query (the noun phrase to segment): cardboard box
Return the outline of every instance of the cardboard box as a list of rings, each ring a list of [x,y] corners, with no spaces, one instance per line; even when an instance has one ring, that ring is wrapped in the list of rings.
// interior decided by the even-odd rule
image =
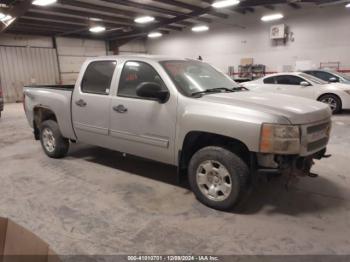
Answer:
[[[61,262],[58,256],[50,249],[49,245],[42,240],[34,234],[26,229],[15,223],[9,219],[0,217],[0,262]]]
[[[244,66],[248,65],[252,65],[254,60],[253,58],[242,58],[240,62],[240,65]]]

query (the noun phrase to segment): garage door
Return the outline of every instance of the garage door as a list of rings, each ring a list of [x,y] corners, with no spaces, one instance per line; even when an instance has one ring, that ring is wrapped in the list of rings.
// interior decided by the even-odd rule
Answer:
[[[37,48],[15,47],[0,46],[0,84],[3,90],[5,102],[14,102],[22,100],[22,90],[24,85],[36,84],[40,85],[53,84],[59,84],[59,73],[56,52],[56,50],[51,48]]]

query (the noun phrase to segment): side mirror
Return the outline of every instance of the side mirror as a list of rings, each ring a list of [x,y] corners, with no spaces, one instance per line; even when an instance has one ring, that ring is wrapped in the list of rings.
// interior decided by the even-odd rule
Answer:
[[[169,92],[168,91],[163,89],[158,83],[152,82],[142,82],[136,89],[136,93],[139,97],[148,98],[154,99],[160,102],[160,103],[164,103],[168,100],[169,96]]]
[[[306,81],[303,81],[299,84],[303,87],[307,87],[310,86],[310,83]]]
[[[330,78],[329,81],[330,83],[334,83],[338,82],[338,79],[334,77]]]

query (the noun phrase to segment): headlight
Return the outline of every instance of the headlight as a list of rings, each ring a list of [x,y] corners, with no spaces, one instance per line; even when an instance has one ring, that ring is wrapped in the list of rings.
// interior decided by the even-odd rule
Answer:
[[[350,90],[345,90],[346,93],[350,95]]]
[[[267,124],[263,124],[261,133],[260,144],[260,152],[264,153],[287,154],[298,154],[300,151],[300,130],[299,126],[289,125]]]

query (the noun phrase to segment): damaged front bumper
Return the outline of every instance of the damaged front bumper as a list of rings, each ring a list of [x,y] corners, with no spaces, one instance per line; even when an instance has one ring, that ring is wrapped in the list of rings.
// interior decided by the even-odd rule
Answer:
[[[315,177],[319,176],[316,174],[311,172],[311,169],[314,164],[314,159],[319,160],[323,158],[328,158],[332,155],[326,155],[326,148],[308,156],[288,155],[259,154],[257,154],[256,159],[256,166],[255,170],[258,174],[264,173],[262,174],[276,173],[289,176],[290,177],[302,177],[304,176]]]

